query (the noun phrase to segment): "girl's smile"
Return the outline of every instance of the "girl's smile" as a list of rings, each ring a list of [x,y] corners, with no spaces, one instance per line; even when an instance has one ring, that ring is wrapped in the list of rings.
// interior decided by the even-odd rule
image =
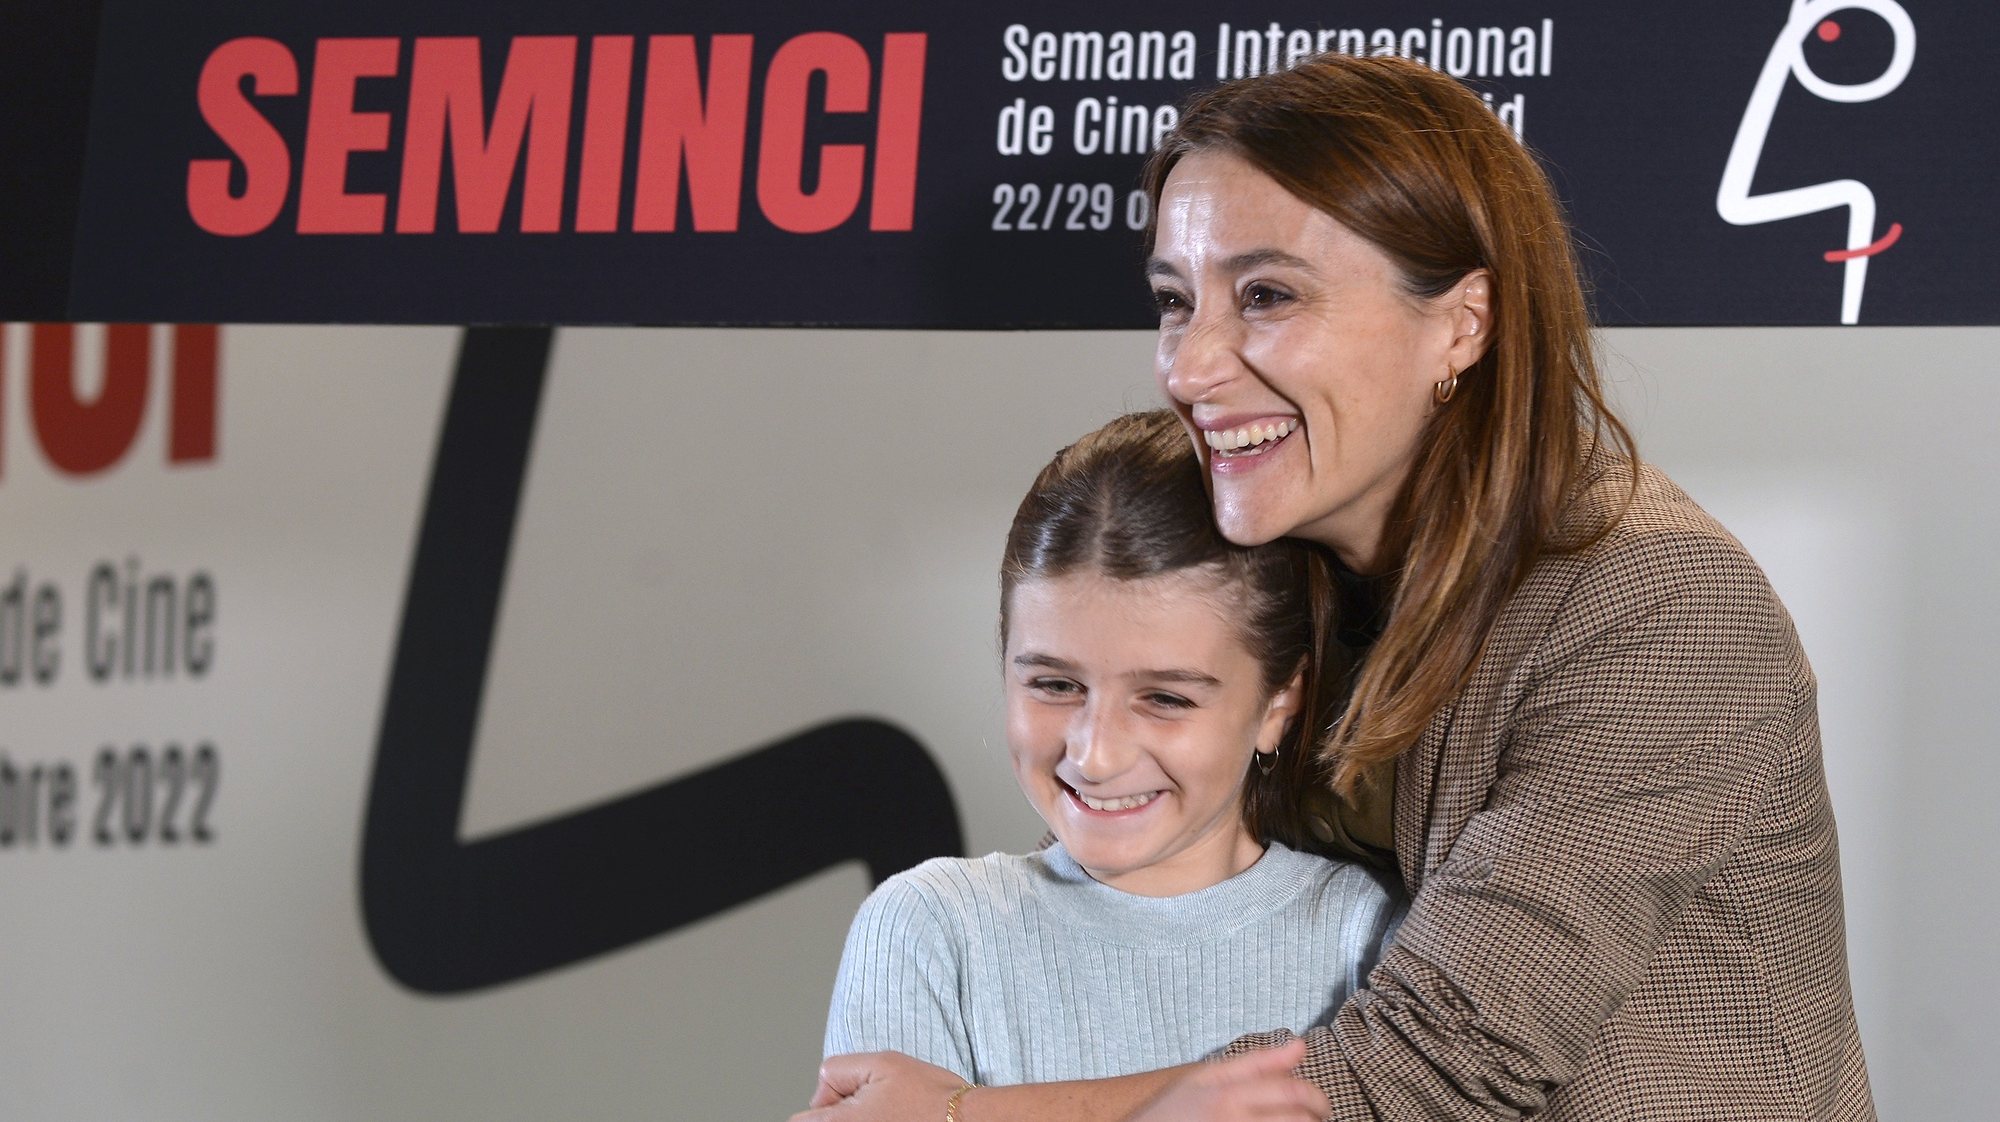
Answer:
[[[1231,595],[1210,571],[1197,568],[1131,580],[1117,580],[1092,571],[1023,580],[1012,591],[1006,640],[1008,737],[1020,787],[1073,858],[1100,882],[1141,895],[1176,895],[1210,886],[1248,868],[1264,850],[1245,827],[1241,804],[1253,751],[1275,749],[1298,703],[1296,684],[1267,694],[1262,667],[1243,643]]]

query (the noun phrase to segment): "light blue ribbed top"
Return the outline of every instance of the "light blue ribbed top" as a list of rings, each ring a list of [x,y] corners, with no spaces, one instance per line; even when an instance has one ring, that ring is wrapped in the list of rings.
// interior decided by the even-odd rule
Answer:
[[[1036,854],[934,859],[887,880],[864,901],[851,928],[835,986],[825,1043],[826,1053],[898,1050],[986,1085],[1101,1077],[1156,1069],[1200,1059],[1247,1032],[1324,1024],[1372,967],[1394,911],[1388,895],[1368,872],[1272,844],[1251,868],[1210,888],[1166,898],[1133,895],[1096,882],[1058,844]]]

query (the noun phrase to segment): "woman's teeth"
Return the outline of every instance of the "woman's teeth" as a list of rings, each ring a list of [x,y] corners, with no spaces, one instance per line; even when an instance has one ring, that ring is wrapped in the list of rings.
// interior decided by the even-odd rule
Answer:
[[[1119,811],[1132,809],[1148,804],[1160,794],[1156,791],[1140,795],[1129,796],[1108,800],[1095,799],[1077,791],[1077,798],[1089,808],[1098,811]]]
[[[1208,430],[1203,433],[1207,446],[1216,451],[1229,452],[1254,447],[1281,439],[1298,427],[1292,422],[1288,420],[1271,423],[1255,424],[1231,430]]]

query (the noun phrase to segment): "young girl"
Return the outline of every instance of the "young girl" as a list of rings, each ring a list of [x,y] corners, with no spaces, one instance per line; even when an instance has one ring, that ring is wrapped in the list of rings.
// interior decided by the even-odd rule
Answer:
[[[1056,839],[1040,853],[932,860],[886,881],[863,904],[847,938],[825,1039],[826,1054],[897,1050],[981,1084],[1039,1082],[1133,1073],[1198,1060],[1234,1040],[1246,1025],[1306,1027],[1326,1023],[1370,967],[1391,916],[1389,897],[1367,872],[1292,849],[1307,842],[1293,793],[1311,786],[1314,762],[1301,746],[1317,690],[1310,550],[1286,541],[1250,549],[1230,545],[1215,531],[1199,465],[1175,416],[1162,411],[1122,417],[1061,452],[1040,474],[1016,514],[1002,563],[1001,613],[1008,738],[1017,781]]]

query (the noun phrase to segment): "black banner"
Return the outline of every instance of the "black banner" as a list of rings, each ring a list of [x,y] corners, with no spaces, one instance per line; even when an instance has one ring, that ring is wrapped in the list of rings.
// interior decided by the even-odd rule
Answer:
[[[931,327],[1147,327],[1151,318],[1138,272],[1146,201],[1133,190],[1140,162],[1188,90],[1328,51],[1406,54],[1467,80],[1547,163],[1578,227],[1605,324],[2000,324],[2000,298],[1982,270],[2000,241],[1989,203],[2000,100],[1980,68],[2000,30],[1993,7],[1871,0],[1708,0],[1644,9],[1567,0],[1162,5],[1129,3],[645,5],[587,0],[561,5],[308,4],[108,0],[99,29],[80,206],[61,319],[106,320],[513,323],[782,324]]]

